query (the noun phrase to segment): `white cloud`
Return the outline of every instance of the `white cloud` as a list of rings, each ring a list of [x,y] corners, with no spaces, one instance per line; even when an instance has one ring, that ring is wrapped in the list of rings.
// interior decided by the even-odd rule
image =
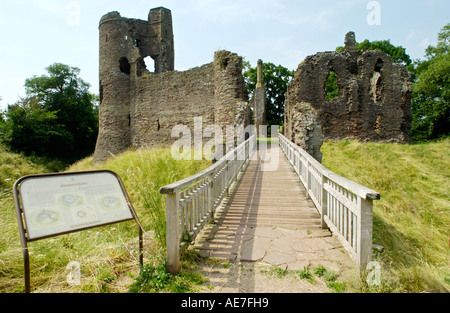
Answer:
[[[267,28],[271,25],[278,26],[282,25],[292,27],[306,25],[310,29],[322,31],[332,30],[339,21],[338,19],[345,15],[350,10],[359,6],[365,8],[366,0],[326,1],[322,2],[314,1],[285,1],[281,0],[277,1],[269,0],[229,0],[225,1],[209,0],[191,0],[186,11],[193,15],[191,19],[199,19],[208,21],[212,23],[233,24],[254,23],[255,27],[262,27]]]
[[[413,29],[411,29],[407,36],[407,40],[412,40],[417,36],[417,32]]]
[[[67,2],[63,1],[51,0],[31,0],[32,5],[33,5],[43,10],[47,11],[51,13],[62,13],[66,11],[67,7]]]
[[[432,44],[430,38],[431,37],[426,37],[426,38],[420,41],[419,44],[420,47],[425,49],[430,45]]]
[[[342,1],[332,2],[332,5],[324,6],[320,6],[318,11],[312,12],[312,14],[308,14],[305,18],[303,22],[310,24],[312,29],[322,31],[326,31],[334,29],[339,23],[338,19],[345,15],[347,11],[355,7],[365,4],[364,0],[350,0],[346,1]]]

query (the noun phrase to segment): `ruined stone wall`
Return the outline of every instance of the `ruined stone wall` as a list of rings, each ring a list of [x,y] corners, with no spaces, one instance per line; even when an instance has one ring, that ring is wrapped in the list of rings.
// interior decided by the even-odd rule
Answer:
[[[93,162],[100,162],[129,148],[142,148],[164,144],[170,144],[178,139],[171,136],[172,128],[177,125],[187,125],[194,132],[193,125],[195,117],[203,117],[203,126],[214,124],[222,126],[224,135],[226,125],[249,125],[249,108],[248,97],[242,72],[242,58],[236,54],[226,51],[216,52],[212,63],[182,72],[174,71],[173,29],[170,10],[159,8],[151,10],[147,21],[124,18],[117,12],[107,13],[100,21],[100,98],[99,116],[100,130]],[[150,55],[155,61],[155,72],[147,68],[143,59]]]
[[[288,88],[285,106],[285,136],[304,148],[317,159],[321,160],[320,148],[324,140],[335,140],[349,138],[365,141],[405,143],[410,141],[411,114],[410,105],[412,85],[404,66],[393,63],[389,56],[379,51],[355,51],[355,44],[354,33],[348,33],[346,39],[346,50],[341,52],[326,52],[307,57],[299,66],[291,83]],[[326,99],[325,84],[331,72],[335,73],[337,77],[338,95],[332,99]]]
[[[242,58],[236,54],[225,51],[216,51],[214,58],[214,93],[215,95],[214,104],[215,124],[222,126],[231,125],[247,125],[249,121],[246,120],[246,111],[249,110],[248,99],[248,93],[242,73],[243,69]]]
[[[169,143],[177,139],[171,138],[171,132],[174,126],[182,124],[193,128],[194,117],[202,116],[204,124],[214,124],[214,112],[212,102],[214,98],[214,69],[213,64],[208,64],[201,67],[182,72],[173,71],[159,74],[150,73],[136,80],[135,95],[131,100],[133,104],[131,110],[131,130],[132,146],[136,148],[152,146],[161,143]]]
[[[172,71],[159,74],[147,73],[136,79],[135,94],[132,98],[131,117],[131,129],[132,147],[137,148],[152,146],[163,143],[172,143],[178,139],[171,136],[172,129],[177,125],[187,125],[193,133],[194,117],[202,117],[203,126],[216,124],[222,127],[224,134],[226,125],[247,125],[249,122],[246,116],[248,109],[248,103],[245,98],[246,92],[244,83],[242,79],[242,59],[235,54],[225,51],[218,51],[214,62],[185,71]],[[226,67],[220,62],[224,60],[228,63]]]

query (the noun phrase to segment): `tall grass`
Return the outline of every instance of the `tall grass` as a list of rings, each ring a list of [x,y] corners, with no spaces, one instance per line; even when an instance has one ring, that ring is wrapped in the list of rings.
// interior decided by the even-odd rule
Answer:
[[[164,186],[195,174],[212,164],[207,161],[196,161],[176,160],[172,157],[170,149],[158,148],[157,149],[134,151],[130,151],[123,154],[119,157],[111,160],[104,164],[96,166],[92,166],[92,159],[88,158],[70,167],[67,171],[77,171],[97,169],[108,169],[117,173],[122,179],[132,200],[137,213],[140,217],[142,225],[149,230],[153,230],[161,245],[165,245],[165,197],[159,193],[160,188]]]
[[[32,289],[38,292],[128,292],[128,287],[139,272],[136,238],[138,234],[138,230],[134,222],[126,222],[30,243],[31,275]],[[92,165],[92,157],[83,160],[70,167],[67,172],[103,169],[109,169],[120,175],[129,194],[141,223],[145,231],[155,230],[156,242],[152,251],[165,247],[165,198],[159,194],[160,187],[195,174],[211,164],[206,161],[175,161],[167,149],[154,149],[143,151],[129,151],[96,167]],[[13,159],[5,161],[12,166],[0,167],[9,169],[0,171],[4,188],[6,192],[0,198],[0,222],[2,229],[0,235],[0,292],[23,292],[23,260],[13,201],[10,191],[12,185],[16,179],[29,174],[52,171],[42,166],[33,166],[32,162],[15,155],[4,155]],[[69,272],[66,268],[70,261],[75,261],[81,264],[82,280],[81,286],[68,286],[66,278]],[[152,257],[146,253],[145,258]],[[0,159],[4,154],[0,153]]]
[[[381,291],[408,292],[450,292],[449,242],[450,214],[450,139],[438,142],[412,145],[361,143],[354,141],[326,142],[322,148],[324,166],[341,175],[377,191],[381,194],[381,200],[374,202],[374,243],[384,246],[384,250],[376,259],[384,264]]]
[[[369,287],[363,282],[354,286],[359,292],[450,292],[449,239],[450,213],[449,197],[450,165],[450,139],[439,142],[415,145],[359,143],[354,141],[328,142],[322,148],[324,165],[335,172],[380,192],[382,200],[374,201],[374,243],[384,246],[384,251],[374,257],[383,265],[381,287]],[[32,289],[38,292],[128,292],[139,272],[136,244],[137,228],[134,222],[126,222],[30,243]],[[165,198],[158,193],[161,187],[194,174],[210,165],[208,161],[177,161],[172,158],[168,149],[154,149],[142,151],[129,151],[99,166],[92,166],[92,158],[87,158],[70,167],[67,171],[80,171],[98,169],[111,169],[121,176],[145,231],[155,230],[157,250],[165,248]],[[23,260],[11,189],[16,179],[29,174],[55,171],[54,163],[50,168],[41,162],[5,151],[0,149],[0,292],[23,292]],[[65,279],[68,273],[66,266],[71,261],[80,262],[82,271],[82,285],[69,287]]]

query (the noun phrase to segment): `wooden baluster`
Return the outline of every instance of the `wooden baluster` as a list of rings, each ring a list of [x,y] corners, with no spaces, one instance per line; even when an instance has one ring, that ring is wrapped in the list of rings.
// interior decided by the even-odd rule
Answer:
[[[167,264],[168,272],[174,275],[178,274],[180,270],[180,245],[179,222],[179,198],[180,196],[178,192],[172,194],[168,194],[166,197],[166,206],[167,210],[166,214],[167,232]]]
[[[372,216],[373,200],[370,199],[368,200],[360,198],[360,206],[358,212],[359,213],[358,220],[358,225],[357,236],[359,241],[357,254],[358,258],[357,262],[358,262],[361,270],[364,270],[369,262],[371,261],[372,249],[372,228],[373,218]]]
[[[322,180],[321,183],[322,200],[321,205],[321,227],[322,229],[326,229],[327,227],[325,220],[324,222],[324,217],[328,215],[328,193],[325,189],[325,185],[327,184],[327,178],[323,175],[321,175]]]

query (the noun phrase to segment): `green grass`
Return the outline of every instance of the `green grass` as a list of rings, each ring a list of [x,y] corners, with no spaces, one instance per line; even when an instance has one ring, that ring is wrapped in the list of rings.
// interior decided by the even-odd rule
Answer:
[[[384,251],[373,258],[382,264],[381,286],[367,286],[363,276],[359,282],[338,283],[334,274],[322,268],[314,269],[313,276],[325,280],[331,289],[340,292],[351,290],[358,292],[450,292],[449,244],[450,208],[449,202],[450,162],[450,140],[412,145],[360,143],[354,141],[326,142],[322,148],[324,165],[333,171],[381,193],[381,200],[374,202],[374,243],[384,246]],[[100,166],[92,166],[92,158],[87,158],[70,167],[67,171],[80,171],[96,169],[110,169],[119,174],[123,180],[145,231],[154,230],[156,238],[155,246],[146,250],[145,258],[146,272],[140,273],[135,245],[129,243],[137,238],[137,228],[134,222],[126,222],[30,243],[31,279],[33,291],[42,292],[192,292],[202,279],[195,271],[195,258],[189,257],[183,261],[183,271],[176,277],[166,278],[164,258],[154,258],[159,253],[164,254],[165,234],[165,198],[158,193],[160,187],[192,175],[209,166],[209,161],[174,161],[169,150],[156,149],[146,151],[128,151]],[[24,291],[23,259],[11,190],[14,183],[20,177],[36,173],[52,172],[62,166],[56,162],[48,163],[36,158],[30,158],[8,152],[0,147],[0,256],[0,293]],[[82,277],[80,286],[69,286],[65,280],[68,273],[66,266],[71,260],[81,263]],[[276,275],[281,276],[289,273],[277,270]],[[297,272],[297,277],[309,274]]]
[[[385,250],[374,259],[383,264],[381,277],[382,285],[378,288],[369,288],[363,282],[357,287],[360,291],[379,292],[450,292],[450,285],[446,279],[450,274],[449,258],[450,196],[450,139],[437,142],[411,145],[364,143],[354,141],[326,142],[322,148],[324,166],[337,173],[379,192],[382,200],[374,201],[373,243],[384,246]]]
[[[167,263],[164,255],[158,254],[153,257],[151,261],[147,263],[136,278],[134,283],[130,287],[130,293],[156,293],[160,292],[183,293],[191,293],[199,290],[199,286],[203,284],[206,281],[202,275],[196,271],[196,262],[201,259],[197,252],[193,250],[189,250],[182,256],[181,265],[181,271],[176,275],[169,274],[167,270]]]
[[[282,278],[288,276],[307,281],[312,284],[314,284],[319,280],[324,281],[327,286],[330,290],[330,292],[341,293],[345,292],[347,289],[347,285],[345,282],[337,281],[338,275],[332,270],[326,269],[323,265],[319,265],[311,269],[309,266],[304,268],[300,270],[294,270],[284,269],[277,266],[272,266],[268,268],[261,271],[264,274],[270,277]]]
[[[32,290],[38,292],[129,292],[129,286],[140,273],[136,244],[129,243],[137,239],[138,229],[133,221],[93,229],[29,243],[30,255]],[[70,167],[67,171],[80,171],[100,169],[111,169],[121,176],[145,232],[154,229],[156,240],[145,252],[145,262],[152,258],[155,251],[165,248],[165,197],[159,194],[160,187],[190,176],[208,167],[211,163],[207,161],[176,161],[171,156],[169,149],[153,149],[144,151],[129,151],[99,166],[92,166],[92,157],[85,159]],[[23,258],[11,189],[16,179],[29,174],[52,172],[54,171],[42,165],[37,165],[30,159],[1,150],[0,155],[1,162],[0,173],[0,214],[2,230],[0,234],[0,292],[23,292],[24,286]],[[82,274],[80,286],[68,286],[66,278],[69,272],[66,268],[70,261],[80,262]],[[185,279],[180,281],[180,286],[185,284]]]
[[[161,245],[165,245],[165,195],[159,194],[159,189],[164,186],[188,177],[197,173],[211,165],[211,162],[205,161],[195,161],[177,160],[173,159],[170,149],[157,148],[149,150],[131,151],[123,153],[120,157],[113,159],[104,164],[97,166],[92,166],[92,158],[85,159],[70,167],[68,171],[79,171],[95,169],[106,169],[114,171],[122,178],[143,226],[148,230],[154,230],[157,238]]]

